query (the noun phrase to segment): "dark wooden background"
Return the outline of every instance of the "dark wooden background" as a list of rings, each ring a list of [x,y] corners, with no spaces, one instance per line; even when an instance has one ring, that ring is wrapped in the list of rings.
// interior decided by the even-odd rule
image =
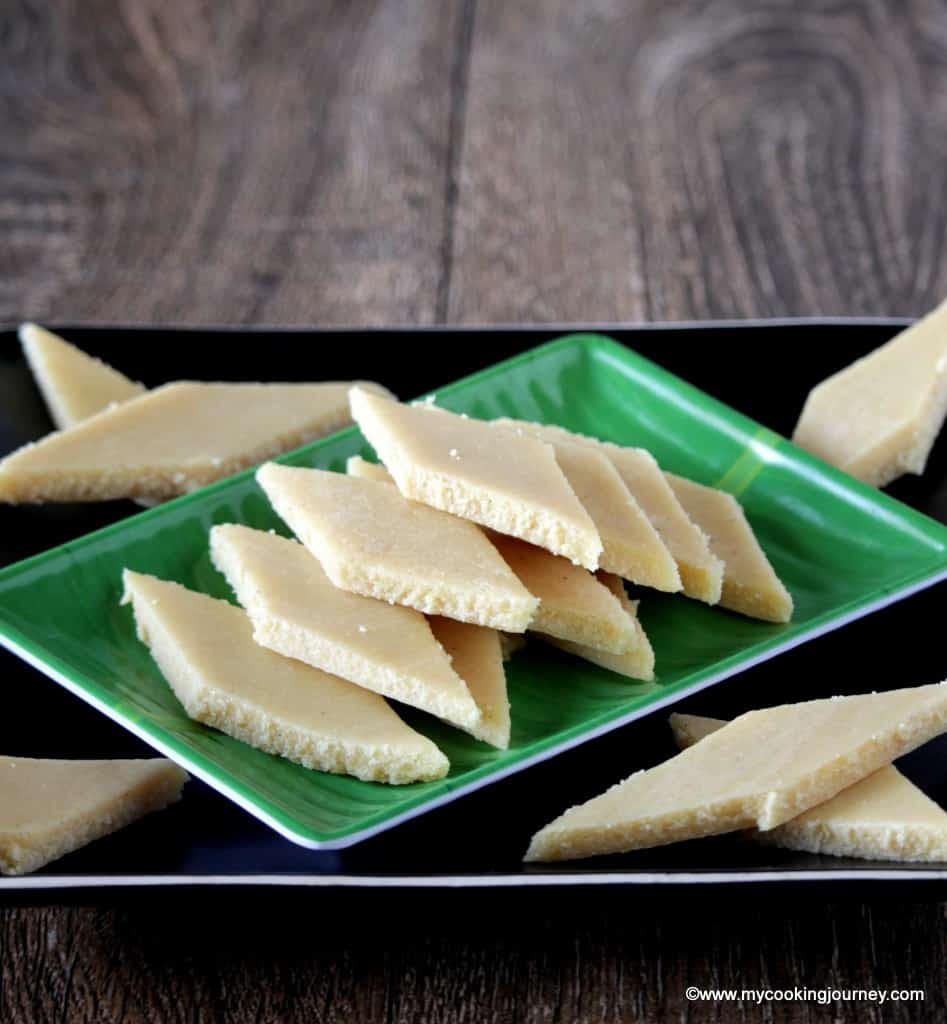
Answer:
[[[947,7],[936,0],[692,0],[304,0],[205,2],[194,0],[5,0],[0,12],[0,321],[381,324],[677,319],[815,314],[919,314],[947,294]],[[0,908],[0,1021],[330,1021],[935,1020],[943,1010],[947,948],[943,906],[881,902],[826,905],[789,899],[648,899],[636,894],[479,894],[436,897],[209,896]],[[747,1007],[687,1004],[686,984],[927,988],[927,1008],[773,1004],[759,1013]]]

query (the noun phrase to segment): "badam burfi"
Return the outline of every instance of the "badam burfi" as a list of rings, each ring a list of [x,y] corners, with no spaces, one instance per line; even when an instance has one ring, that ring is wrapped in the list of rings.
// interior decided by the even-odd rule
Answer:
[[[601,571],[597,574],[599,582],[613,594],[623,609],[634,637],[634,641],[625,652],[616,654],[585,645],[544,636],[548,642],[575,656],[616,673],[635,680],[650,681],[654,678],[655,659],[653,649],[637,615],[638,602],[629,599],[622,578]]]
[[[534,438],[500,430],[492,424],[458,415],[429,405],[405,405],[355,387],[350,396],[352,414],[367,440],[371,443],[404,496],[537,545],[592,570],[598,567],[603,544],[590,516],[577,497],[558,464],[552,447]]]
[[[769,831],[823,802],[947,729],[947,683],[929,686],[813,701],[749,712],[663,763],[639,772],[582,805],[573,807],[533,836],[526,860],[562,860],[645,848],[708,835],[752,828]]]
[[[173,763],[163,758],[124,760],[64,760],[0,757],[0,874],[21,875],[37,869],[178,800],[188,775]]]
[[[715,605],[720,596],[724,565],[711,552],[705,535],[688,516],[671,489],[654,457],[644,449],[622,446],[573,432],[558,426],[501,418],[495,423],[529,430],[549,443],[569,442],[594,449],[609,459],[628,491],[640,507],[676,562],[684,595]]]
[[[540,600],[529,630],[575,655],[634,678],[649,679],[653,674],[653,652],[636,615],[636,603],[629,600],[620,579],[608,573],[593,574],[550,552],[510,537],[489,532],[490,540],[524,584]],[[347,461],[348,474],[383,482],[392,480],[384,467],[354,456]],[[514,644],[515,636],[505,633],[500,637],[506,661],[522,644]]]
[[[894,765],[888,765],[845,789],[835,796],[768,832],[750,831],[752,837],[783,848],[835,856],[906,862],[947,861],[947,813],[912,783]],[[669,721],[679,748],[689,747],[727,724],[723,720],[674,713]]]
[[[504,665],[504,652],[500,633],[492,629],[434,615],[428,620],[434,635],[449,657],[453,668],[466,684],[482,715],[480,722],[469,730],[475,737],[501,749],[507,749],[509,745],[511,722]]]
[[[329,579],[315,557],[298,542],[244,526],[228,524],[212,527],[210,539],[212,562],[226,578],[253,623],[253,635],[256,642],[274,651],[435,715],[462,729],[473,730],[480,724],[481,712],[421,613],[409,608],[378,601],[337,588]]]
[[[291,760],[308,768],[353,775],[363,780],[400,784],[443,777],[449,762],[433,743],[407,726],[378,694],[267,649],[254,641],[252,624],[244,612],[226,602],[188,590],[179,584],[124,570],[125,602],[132,605],[138,632],[188,716],[259,749]]]
[[[144,386],[130,379],[103,362],[87,354],[57,335],[33,323],[23,323],[18,330],[23,350],[35,380],[57,429],[65,429],[115,404],[123,402],[144,392]]]
[[[905,473],[921,474],[947,411],[947,301],[892,340],[818,384],[808,395],[793,435],[794,443],[867,483],[881,487]]]
[[[539,597],[539,606],[530,625],[530,630],[559,639],[617,654],[625,653],[637,644],[637,632],[618,599],[594,574],[543,549],[503,535],[491,533],[490,539],[506,562],[530,592]]]
[[[126,498],[167,499],[187,492],[317,438],[350,422],[346,383],[294,384],[233,384],[182,382],[169,384],[109,408],[69,428],[17,450],[0,463],[0,502],[87,501]]]
[[[259,468],[256,477],[276,511],[319,562],[334,585],[361,595],[474,624],[514,632],[526,631],[539,602],[522,584],[475,524],[403,497],[397,488],[385,483],[320,470],[289,467],[271,463]]]
[[[747,519],[740,503],[730,494],[669,473],[666,478],[690,516],[708,535],[712,551],[725,563],[720,606],[754,618],[777,623],[789,622],[793,612],[793,598],[776,574]]]

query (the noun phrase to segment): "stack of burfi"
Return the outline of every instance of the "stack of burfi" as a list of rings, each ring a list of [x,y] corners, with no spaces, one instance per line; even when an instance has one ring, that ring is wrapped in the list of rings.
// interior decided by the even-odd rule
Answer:
[[[650,454],[529,422],[472,420],[425,403],[407,406],[360,385],[350,390],[351,413],[385,465],[350,458],[345,474],[265,463],[255,476],[272,507],[297,540],[235,524],[214,525],[208,539],[212,561],[228,582],[243,610],[164,581],[126,570],[125,597],[133,606],[139,633],[189,714],[248,743],[312,767],[392,784],[440,778],[449,768],[445,754],[401,720],[387,700],[422,710],[498,749],[509,747],[512,723],[503,661],[528,634],[624,677],[653,680],[655,657],[625,584],[683,595],[779,623],[788,620],[793,605],[733,497],[662,472]]]

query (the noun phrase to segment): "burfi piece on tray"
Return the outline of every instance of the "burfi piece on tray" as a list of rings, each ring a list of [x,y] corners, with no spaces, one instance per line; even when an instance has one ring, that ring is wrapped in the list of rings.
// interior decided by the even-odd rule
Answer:
[[[893,765],[887,765],[833,797],[768,832],[750,831],[752,837],[783,848],[836,856],[905,862],[935,862],[947,860],[947,813],[912,783]],[[724,720],[673,713],[670,722],[676,742],[681,749],[691,746],[727,724]]]
[[[188,775],[171,761],[161,758],[125,760],[64,760],[0,757],[0,875],[18,875],[29,873],[97,839],[114,832],[149,813],[164,808],[178,800]]]
[[[607,457],[675,560],[684,595],[715,605],[719,601],[724,566],[711,552],[705,535],[689,518],[667,482],[655,458],[644,449],[619,445],[572,432],[561,427],[507,419],[494,421],[513,427],[526,428],[550,443],[556,441],[577,443],[594,449]]]
[[[670,552],[606,455],[591,446],[576,443],[571,437],[562,438],[564,431],[549,431],[538,425],[513,421],[494,421],[500,429],[529,434],[552,445],[559,465],[576,494],[592,518],[604,545],[598,567],[630,581],[664,591],[675,592],[681,590],[681,580],[676,564]]]
[[[123,402],[144,392],[144,386],[131,380],[103,362],[87,354],[57,335],[35,324],[23,323],[18,330],[24,353],[56,427],[62,429],[72,426],[112,405]]]
[[[247,527],[231,524],[214,526],[211,531],[211,556],[216,567],[222,572],[250,617],[256,642],[277,652],[423,710],[468,731],[478,727],[482,716],[465,683],[455,672],[424,616],[415,610],[358,595],[334,586],[316,559],[301,543]]]
[[[630,650],[637,644],[637,633],[617,598],[594,574],[543,549],[500,534],[491,534],[490,539],[509,566],[530,592],[539,597],[539,606],[530,625],[531,631],[617,654]]]
[[[731,494],[667,473],[667,479],[690,516],[709,536],[711,548],[725,565],[720,605],[754,618],[777,623],[789,622],[793,612],[793,598],[776,574],[745,515],[741,505]]]
[[[537,545],[593,570],[598,567],[603,545],[593,522],[566,479],[551,447],[534,438],[499,430],[493,424],[467,418],[432,406],[400,404],[356,387],[351,392],[351,411],[367,440],[372,444],[404,496]]]
[[[350,422],[346,383],[294,384],[211,384],[178,381],[106,409],[68,429],[21,448],[0,463],[0,502],[86,501],[128,498],[165,499],[180,495],[317,438]]]
[[[572,807],[534,836],[526,860],[563,860],[651,847],[682,840],[750,828],[771,830],[830,798],[947,729],[947,683],[914,688],[814,701],[749,712],[658,766],[639,772],[582,805]]]
[[[815,386],[808,396],[793,435],[795,443],[867,483],[881,487],[905,473],[921,474],[947,411],[947,301],[893,339]]]
[[[625,612],[635,636],[635,642],[623,653],[615,654],[585,645],[549,637],[544,638],[550,643],[577,657],[634,680],[651,681],[654,677],[655,659],[653,649],[637,615],[638,602],[629,599],[622,578],[600,571],[597,578],[617,599]]]
[[[513,632],[524,632],[532,618],[539,602],[518,579],[475,524],[405,498],[390,484],[314,469],[293,468],[273,463],[262,466],[256,477],[277,512],[310,551],[336,586],[366,596],[470,623]]]
[[[507,749],[509,745],[511,723],[500,633],[495,630],[438,616],[433,616],[428,620],[433,633],[450,658],[452,667],[465,682],[482,714],[481,722],[470,730],[471,734],[496,748]]]
[[[132,604],[139,635],[189,716],[245,743],[313,769],[353,775],[364,780],[400,784],[439,778],[447,773],[448,761],[432,742],[407,726],[378,694],[260,646],[254,639],[250,618],[237,607],[166,581],[125,569],[125,602]]]

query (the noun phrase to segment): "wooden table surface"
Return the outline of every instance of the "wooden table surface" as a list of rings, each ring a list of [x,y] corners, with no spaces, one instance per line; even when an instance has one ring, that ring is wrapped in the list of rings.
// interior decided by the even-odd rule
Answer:
[[[375,0],[202,3],[186,0],[63,3],[12,0],[0,10],[0,321],[400,324],[641,320],[826,314],[919,314],[947,294],[947,7],[931,0],[764,0],[588,0]],[[526,896],[502,893],[436,897],[205,896],[0,908],[0,1021],[366,1021],[901,1020],[944,1019],[944,906],[780,901],[649,899],[634,893]],[[773,1003],[763,1007],[687,1003],[687,985],[927,989],[926,1006]]]

